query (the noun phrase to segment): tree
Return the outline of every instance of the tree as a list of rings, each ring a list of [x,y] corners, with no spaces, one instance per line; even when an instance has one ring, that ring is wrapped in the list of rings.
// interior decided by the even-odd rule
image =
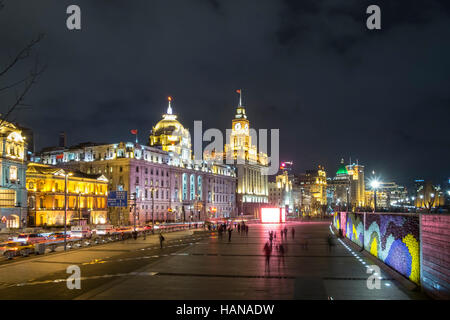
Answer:
[[[36,82],[38,78],[45,70],[45,66],[40,65],[38,57],[36,55],[33,65],[26,75],[19,77],[19,79],[6,84],[3,84],[6,77],[10,76],[15,67],[21,62],[31,57],[32,52],[36,45],[44,38],[44,34],[40,33],[14,55],[9,60],[3,67],[0,61],[0,94],[6,94],[10,93],[14,96],[13,100],[6,110],[6,113],[0,115],[0,128],[7,119],[8,119],[17,107],[22,107],[27,106],[24,101],[27,94]],[[0,12],[4,7],[3,0],[0,0]]]

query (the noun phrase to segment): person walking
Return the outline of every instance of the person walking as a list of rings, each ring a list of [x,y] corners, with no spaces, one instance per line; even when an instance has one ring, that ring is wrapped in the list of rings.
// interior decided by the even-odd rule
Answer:
[[[241,225],[239,224],[238,223],[237,228],[238,233],[240,233],[241,229]]]
[[[232,230],[233,232],[231,225],[229,229],[228,228],[229,242],[231,242]]]
[[[263,249],[265,256],[265,271],[268,271],[270,274],[270,260],[272,249],[272,245],[267,242],[266,243]]]
[[[248,234],[249,228],[247,224],[245,227],[246,236],[248,236]]]
[[[270,230],[269,235],[270,246],[272,246],[273,238],[273,231],[271,231]]]
[[[293,227],[291,231],[292,239],[294,239],[295,235],[295,230]]]
[[[284,236],[287,241],[287,234],[288,230],[286,226],[285,225],[284,232]]]
[[[163,235],[162,234],[161,232],[159,235],[160,247],[162,250],[163,246],[163,242],[165,239]]]

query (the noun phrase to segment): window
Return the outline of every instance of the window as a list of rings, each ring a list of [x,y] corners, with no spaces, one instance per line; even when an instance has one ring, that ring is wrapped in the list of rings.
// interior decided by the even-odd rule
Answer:
[[[11,166],[9,170],[9,177],[10,181],[14,182],[15,181],[17,180],[17,167],[15,166]]]
[[[120,166],[119,169],[120,172],[124,171],[123,170],[122,166]]]
[[[139,167],[137,166],[136,168],[136,172],[139,172]]]
[[[10,190],[0,189],[0,207],[14,207],[16,202],[16,197],[15,199],[16,194],[14,190]]]

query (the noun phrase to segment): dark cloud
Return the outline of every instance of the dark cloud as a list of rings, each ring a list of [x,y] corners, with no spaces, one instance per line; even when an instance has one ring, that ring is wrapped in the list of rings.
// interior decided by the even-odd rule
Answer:
[[[382,174],[384,178],[407,183],[418,177],[441,180],[449,176],[450,138],[448,133],[450,50],[450,6],[448,1],[414,0],[406,2],[382,0],[376,1],[382,11],[382,31],[366,30],[366,9],[373,1],[348,0],[338,2],[333,0],[283,1],[275,0],[245,1],[215,0],[131,1],[42,1],[9,0],[0,12],[0,66],[40,31],[47,35],[33,53],[49,66],[26,100],[33,107],[15,112],[14,119],[34,129],[38,148],[56,144],[58,131],[66,130],[69,142],[132,140],[129,129],[138,129],[140,141],[147,141],[149,131],[166,109],[166,96],[174,96],[173,107],[185,127],[192,128],[194,120],[204,120],[204,128],[229,128],[237,100],[235,89],[244,88],[244,99],[251,124],[257,128],[280,128],[282,159],[294,160],[298,172],[323,164],[333,174],[341,157],[355,159]],[[66,6],[75,3],[81,6],[83,31],[68,31],[65,26]],[[22,61],[8,79],[1,79],[1,85],[22,75],[31,65],[31,61]],[[13,97],[3,92],[0,96],[2,113]]]

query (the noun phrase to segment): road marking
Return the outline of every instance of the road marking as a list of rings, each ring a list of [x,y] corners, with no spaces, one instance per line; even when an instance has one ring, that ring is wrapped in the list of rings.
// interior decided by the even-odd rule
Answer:
[[[81,277],[80,280],[91,280],[105,278],[121,277],[132,276],[153,276],[158,274],[158,272],[131,272],[129,273],[108,274],[102,275],[85,277]],[[44,284],[55,283],[65,282],[68,280],[64,278],[65,279],[58,279],[50,280],[38,281],[22,283],[10,285],[7,287],[19,287]]]

